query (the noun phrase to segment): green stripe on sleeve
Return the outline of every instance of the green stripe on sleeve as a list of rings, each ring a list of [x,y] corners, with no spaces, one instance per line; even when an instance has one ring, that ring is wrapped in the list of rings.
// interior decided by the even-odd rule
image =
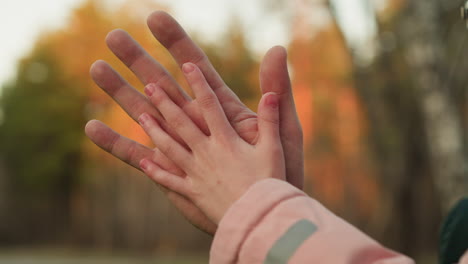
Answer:
[[[280,264],[287,263],[292,256],[295,252],[302,244],[305,240],[309,238],[312,234],[316,232],[318,228],[315,224],[308,220],[302,219],[297,222],[288,229],[275,243],[269,251],[267,256],[263,264]]]

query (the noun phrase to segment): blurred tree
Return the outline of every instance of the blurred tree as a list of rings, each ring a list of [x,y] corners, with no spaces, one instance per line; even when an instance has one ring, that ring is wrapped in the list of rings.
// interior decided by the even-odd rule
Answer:
[[[388,2],[387,7],[378,14],[378,55],[371,66],[356,65],[356,79],[370,122],[370,130],[381,181],[386,187],[383,191],[383,208],[387,208],[381,216],[383,227],[380,237],[384,237],[392,247],[415,257],[431,254],[435,251],[441,217],[441,208],[448,209],[454,201],[467,193],[467,177],[464,171],[466,149],[463,144],[466,140],[462,132],[464,120],[461,115],[466,115],[466,78],[461,69],[461,64],[455,67],[457,58],[463,57],[461,37],[466,34],[463,24],[459,19],[458,1],[414,1],[394,0]]]
[[[232,19],[230,27],[227,28],[225,36],[216,44],[212,44],[208,43],[204,44],[204,48],[208,56],[219,73],[223,78],[226,83],[236,94],[240,98],[244,101],[251,101],[259,97],[259,63],[254,58],[246,43],[244,33],[237,18]]]
[[[341,216],[368,231],[374,222],[373,215],[380,201],[379,189],[371,159],[367,138],[367,121],[363,111],[362,104],[354,85],[352,59],[343,36],[330,12],[327,1],[297,1],[294,6],[295,14],[292,24],[293,39],[289,47],[292,70],[292,81],[297,108],[304,132],[304,136],[306,168],[306,187],[309,194],[323,203]],[[314,19],[320,14],[321,20]]]
[[[464,154],[461,116],[455,105],[455,100],[446,81],[450,77],[447,70],[450,66],[447,60],[447,50],[443,40],[441,24],[442,7],[439,1],[433,0],[424,1],[420,0],[408,2],[404,15],[411,18],[412,23],[417,22],[417,26],[408,27],[409,20],[403,20],[402,31],[404,40],[406,44],[405,54],[408,58],[409,65],[414,77],[414,83],[422,112],[427,139],[429,163],[440,196],[442,207],[446,213],[459,199],[468,193],[468,177],[466,173],[467,160]]]
[[[19,215],[12,215],[7,222],[11,227],[10,232],[16,232],[15,236],[23,241],[33,241],[38,238],[30,234],[43,234],[47,232],[54,234],[49,238],[54,238],[57,231],[63,231],[64,226],[68,221],[68,212],[71,192],[79,174],[81,131],[84,120],[83,112],[84,98],[78,86],[63,75],[50,47],[39,44],[27,59],[23,60],[19,66],[16,83],[4,88],[4,94],[2,98],[2,107],[5,115],[1,130],[1,147],[6,163],[9,175],[14,176],[8,181],[12,188],[9,192],[10,198],[15,204],[10,206],[8,210],[15,210]],[[20,222],[17,218],[28,221],[40,219],[44,223],[52,223],[46,230],[40,224],[23,226],[17,226]]]
[[[68,215],[70,199],[70,194],[79,174],[80,155],[82,135],[80,131],[84,122],[83,109],[85,99],[77,84],[64,77],[56,60],[52,55],[52,51],[46,45],[38,45],[28,58],[22,61],[18,70],[16,82],[4,88],[4,93],[1,104],[5,115],[1,130],[1,150],[5,158],[8,173],[12,176],[9,180],[10,188],[8,194],[12,196],[9,200],[15,202],[7,209],[16,211],[18,215],[10,214],[2,224],[7,224],[11,227],[9,237],[16,237],[23,241],[33,241],[38,238],[30,235],[35,233],[45,235],[40,224],[22,226],[18,226],[21,222],[17,218],[29,221],[33,219],[51,223],[47,231],[53,234],[50,238],[55,237],[57,231],[63,231],[64,224],[68,223]]]
[[[74,165],[69,168],[68,163],[77,164],[76,154],[80,149],[80,141],[82,136],[79,130],[83,127],[79,126],[84,122],[83,111],[84,100],[82,92],[61,74],[58,64],[48,48],[39,44],[30,57],[22,62],[19,68],[16,83],[10,87],[6,87],[2,105],[4,110],[5,118],[3,125],[3,148],[8,155],[6,156],[10,168],[17,177],[13,180],[23,186],[33,195],[37,192],[44,193],[61,189],[66,193],[71,189],[57,186],[58,182],[64,180],[68,182],[70,177],[63,177],[69,174],[76,174]]]

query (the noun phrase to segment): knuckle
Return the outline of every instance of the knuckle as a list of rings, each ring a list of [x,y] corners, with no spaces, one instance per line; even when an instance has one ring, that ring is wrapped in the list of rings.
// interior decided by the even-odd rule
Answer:
[[[193,178],[189,177],[188,176],[185,180],[186,189],[185,192],[186,192],[185,194],[187,197],[188,198],[195,201],[196,200],[199,198],[200,194],[198,190],[199,189],[195,182]]]
[[[278,126],[280,122],[279,117],[272,115],[262,115],[264,116],[259,116],[259,118],[260,118],[265,122]]]
[[[267,122],[269,122],[275,125],[279,125],[280,121],[279,123],[279,118],[276,116],[271,116],[267,118],[266,117]]]
[[[133,117],[135,120],[148,109],[146,104],[141,102],[140,98],[136,98],[130,101],[129,101],[128,105],[129,105],[128,109],[132,109],[131,110],[133,114],[134,112]],[[146,100],[145,102],[147,102]]]
[[[155,77],[153,78],[156,79],[156,78],[158,79],[154,82],[155,84],[156,85],[164,89],[171,87],[174,81],[170,75],[166,74],[162,74],[161,76]]]
[[[158,84],[157,83],[156,87],[159,87],[155,89],[154,93],[150,96],[150,100],[154,105],[159,106],[163,103],[168,99],[167,95],[161,90],[160,90],[162,86]]]
[[[182,128],[183,127],[185,123],[185,119],[183,115],[179,114],[174,114],[176,115],[171,116],[170,120],[170,124],[173,128],[178,129]]]
[[[187,195],[188,195],[190,199],[194,201],[198,201],[202,200],[204,196],[203,196],[204,194],[200,189],[198,185],[192,183],[191,186],[190,190],[189,190]]]
[[[117,143],[120,139],[120,135],[116,134],[111,138],[110,139],[105,147],[106,150],[111,153],[115,155],[116,155],[117,151]]]
[[[157,106],[159,106],[165,102],[166,98],[165,94],[160,92],[155,92],[151,97],[151,101]]]
[[[212,136],[211,140],[212,140],[212,147],[211,151],[217,151],[221,149],[224,153],[226,153],[230,155],[233,155],[238,151],[237,144],[240,143],[239,139],[234,139],[234,141],[232,137],[225,136],[224,134],[219,134],[215,136]]]
[[[279,144],[275,144],[270,147],[270,151],[271,155],[273,155],[275,157],[283,156],[283,149],[281,145]]]
[[[165,156],[170,157],[174,157],[176,153],[174,152],[176,152],[174,146],[171,144],[166,144],[162,146],[159,146],[159,147]]]
[[[199,105],[202,109],[206,109],[208,110],[213,109],[216,105],[216,98],[214,95],[214,94],[209,93],[205,95],[200,97],[201,98],[197,98],[197,101]]]
[[[125,162],[133,164],[138,162],[136,158],[137,158],[138,151],[137,150],[137,146],[135,142],[131,142],[129,146],[127,151],[126,156],[124,159]]]

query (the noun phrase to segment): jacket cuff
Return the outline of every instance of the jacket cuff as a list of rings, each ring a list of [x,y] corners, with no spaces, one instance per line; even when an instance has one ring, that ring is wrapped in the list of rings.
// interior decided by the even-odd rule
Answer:
[[[284,181],[273,179],[266,179],[257,182],[250,187],[239,200],[238,200],[229,208],[220,222],[214,238],[210,252],[210,263],[236,263],[241,246],[249,234],[269,211],[282,201],[299,196],[306,196],[306,194]]]

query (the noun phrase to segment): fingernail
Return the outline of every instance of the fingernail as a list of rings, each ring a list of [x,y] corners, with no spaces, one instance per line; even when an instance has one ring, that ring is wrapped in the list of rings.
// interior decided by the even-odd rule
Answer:
[[[144,88],[145,93],[149,96],[152,96],[153,92],[154,94],[155,89],[155,85],[153,84],[147,84],[149,85],[145,86],[145,90]]]
[[[268,94],[266,100],[266,104],[271,107],[274,108],[278,107],[278,98],[276,94],[272,93],[273,94]]]
[[[185,63],[182,67],[183,72],[187,74],[193,71],[194,70],[194,66],[190,63]]]
[[[147,170],[148,170],[149,165],[147,161],[144,159],[140,161],[140,168],[146,171]]]
[[[145,113],[144,113],[140,115],[138,119],[139,123],[143,125],[148,119],[150,117]]]

